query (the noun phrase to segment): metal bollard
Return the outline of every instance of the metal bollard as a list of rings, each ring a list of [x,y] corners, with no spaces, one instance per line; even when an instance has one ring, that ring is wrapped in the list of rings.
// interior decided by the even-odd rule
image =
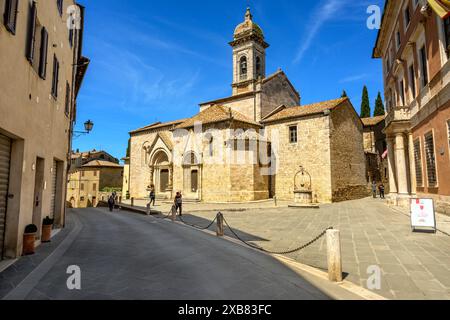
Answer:
[[[146,213],[149,217],[151,214],[151,210],[150,203],[147,204],[147,209]]]
[[[333,282],[342,282],[343,278],[342,273],[342,262],[341,251],[340,234],[340,230],[329,230],[326,232],[327,244],[327,256],[328,268],[329,280]]]
[[[172,216],[171,214],[171,218],[172,222],[175,222],[176,220],[176,214],[177,212],[175,206],[173,206],[171,210]]]
[[[134,207],[134,198],[135,197],[131,198],[131,206]]]
[[[223,214],[219,212],[217,215],[217,224],[216,233],[218,237],[223,237],[224,235],[224,219]]]
[[[275,196],[272,198],[274,199],[275,207],[279,206],[277,204],[277,197]]]

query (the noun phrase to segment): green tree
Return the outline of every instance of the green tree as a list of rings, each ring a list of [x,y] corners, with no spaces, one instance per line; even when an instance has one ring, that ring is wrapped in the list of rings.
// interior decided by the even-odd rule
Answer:
[[[131,142],[131,138],[130,140],[129,138],[128,143],[126,154],[126,157],[130,157]]]
[[[382,93],[378,92],[378,95],[376,99],[375,104],[374,116],[381,116],[385,115],[385,110],[382,98],[381,99],[381,94]]]
[[[364,86],[363,91],[362,97],[361,112],[361,118],[370,118],[371,116],[371,110],[370,106],[368,90],[366,86]]]
[[[341,97],[343,98],[347,98],[348,96],[345,90],[344,89]]]

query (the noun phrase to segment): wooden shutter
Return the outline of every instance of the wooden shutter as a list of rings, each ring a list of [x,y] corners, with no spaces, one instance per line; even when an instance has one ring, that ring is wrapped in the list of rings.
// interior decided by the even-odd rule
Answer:
[[[15,35],[16,31],[17,12],[19,0],[6,0],[6,3],[4,15],[4,22],[5,26],[11,33]]]
[[[70,96],[71,90],[70,86],[68,82],[66,82],[66,96],[65,107],[65,111],[66,115],[69,115],[70,109],[70,102],[71,98]]]
[[[48,33],[45,27],[43,27],[41,33],[41,42],[40,55],[39,72],[39,76],[43,79],[47,78],[46,77],[47,62],[48,42]]]
[[[62,16],[63,12],[63,0],[57,0],[57,4],[59,15]]]
[[[58,94],[58,90],[59,74],[59,62],[55,54],[54,58],[53,67],[53,72],[52,89],[52,93],[53,97],[57,98]]]
[[[36,3],[37,2],[33,1],[30,13],[30,23],[29,28],[28,43],[27,58],[30,62],[32,64],[34,59],[35,43],[36,26],[37,18],[37,8]]]

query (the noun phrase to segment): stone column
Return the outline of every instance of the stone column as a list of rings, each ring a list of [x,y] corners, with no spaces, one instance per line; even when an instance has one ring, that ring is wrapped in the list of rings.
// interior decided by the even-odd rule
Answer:
[[[169,177],[168,190],[171,191],[173,190],[173,165],[172,163],[169,167]]]
[[[154,184],[154,168],[152,165],[150,168],[150,186]]]
[[[415,165],[414,148],[414,144],[412,132],[411,131],[408,135],[409,149],[409,161],[410,167],[411,187],[411,194],[415,195],[417,192],[416,168]]]
[[[396,194],[397,192],[396,178],[395,163],[395,153],[393,139],[391,138],[387,138],[388,150],[388,163],[389,177],[389,181],[390,193],[392,194]]]
[[[410,174],[407,170],[406,162],[405,147],[405,139],[403,133],[397,133],[395,139],[396,144],[395,149],[396,167],[397,175],[398,193],[404,195],[408,195],[408,183],[407,174]]]

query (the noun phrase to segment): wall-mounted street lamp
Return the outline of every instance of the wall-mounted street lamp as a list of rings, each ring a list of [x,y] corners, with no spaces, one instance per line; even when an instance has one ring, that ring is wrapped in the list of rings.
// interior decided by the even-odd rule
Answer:
[[[84,127],[85,131],[73,131],[73,133],[75,136],[75,138],[80,137],[82,135],[88,134],[93,130],[94,124],[91,120],[89,120],[84,123]]]

